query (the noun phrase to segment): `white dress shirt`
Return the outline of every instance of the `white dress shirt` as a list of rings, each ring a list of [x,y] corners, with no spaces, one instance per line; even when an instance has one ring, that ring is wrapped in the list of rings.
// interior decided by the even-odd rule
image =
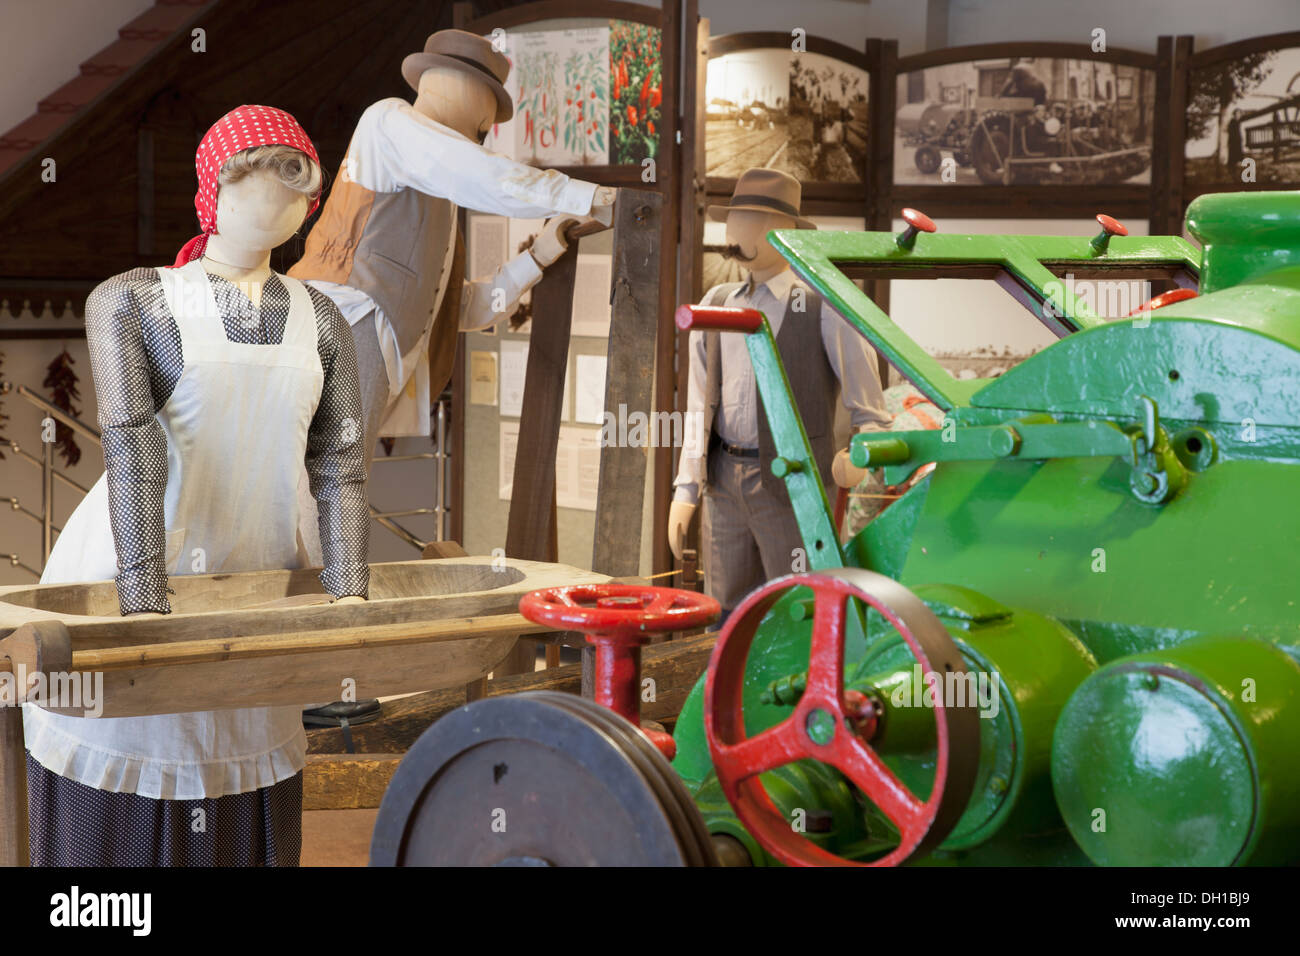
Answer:
[[[377,193],[389,193],[408,188],[449,200],[459,207],[513,218],[541,218],[559,214],[586,216],[590,211],[597,186],[554,171],[527,166],[490,150],[417,111],[406,101],[395,97],[375,102],[361,115],[339,175]],[[396,403],[382,429],[383,434],[429,434],[427,370],[424,341],[414,354],[400,355],[395,334],[375,301],[361,290],[313,279],[309,283],[332,298],[350,324],[373,314],[391,388],[390,401]],[[461,299],[460,328],[466,331],[484,329],[509,316],[524,293],[539,281],[543,272],[527,251],[505,263],[495,274],[468,280]],[[454,245],[449,243],[445,266],[449,268]]]
[[[878,373],[874,349],[823,298],[821,314],[821,344],[841,387],[841,399],[855,431],[888,429],[889,421]],[[756,380],[743,334],[724,333],[720,335],[721,396],[712,430],[730,444],[751,449],[758,447],[758,417],[761,412]],[[789,268],[751,289],[747,283],[727,296],[722,304],[729,307],[754,307],[765,314],[774,337],[779,334],[791,289],[797,284],[807,289]],[[691,331],[689,341],[690,360],[687,401],[687,421],[698,420],[707,410],[705,332]],[[707,450],[697,443],[683,446],[673,499],[697,504],[706,465]],[[706,294],[702,302],[711,302],[716,286]]]

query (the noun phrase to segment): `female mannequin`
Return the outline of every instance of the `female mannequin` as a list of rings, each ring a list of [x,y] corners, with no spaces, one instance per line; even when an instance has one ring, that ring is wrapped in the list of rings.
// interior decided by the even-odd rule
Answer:
[[[347,324],[329,299],[269,269],[270,251],[295,233],[318,201],[321,177],[315,150],[292,116],[267,107],[240,107],[213,126],[199,147],[197,208],[204,233],[185,246],[172,269],[135,269],[101,283],[86,302],[87,332],[103,433],[106,472],[72,515],[49,559],[42,582],[116,579],[122,614],[169,614],[167,574],[300,567],[304,556],[297,530],[297,479],[304,460],[318,504],[325,561],[321,582],[340,600],[364,600],[368,587],[366,552],[369,521],[353,341]],[[27,707],[31,858],[35,865],[297,865],[301,840],[301,778],[306,746],[298,706],[98,720],[55,715]]]

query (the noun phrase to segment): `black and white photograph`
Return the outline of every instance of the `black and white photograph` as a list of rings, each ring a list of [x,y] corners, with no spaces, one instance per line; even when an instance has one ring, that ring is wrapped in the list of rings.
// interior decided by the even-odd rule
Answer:
[[[978,185],[1149,183],[1155,84],[1154,72],[1139,67],[1102,61],[1032,57],[1001,57],[946,64],[903,73],[898,78],[895,126],[894,179],[897,184],[932,185],[943,183]]]
[[[1258,52],[1191,71],[1186,114],[1185,179],[1192,184],[1247,182],[1278,185],[1300,183],[1300,46]]]
[[[709,63],[706,92],[706,168],[708,177],[734,178],[747,169],[762,166],[787,172],[803,182],[862,183],[867,149],[869,76],[863,70],[824,55],[781,48],[744,50],[713,58]]]

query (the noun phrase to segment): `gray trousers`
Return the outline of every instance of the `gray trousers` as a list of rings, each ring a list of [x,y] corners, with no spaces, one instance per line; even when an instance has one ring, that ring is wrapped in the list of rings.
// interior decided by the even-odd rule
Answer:
[[[355,345],[363,418],[365,445],[365,466],[368,477],[379,431],[386,409],[389,393],[387,372],[379,346],[373,313],[369,313],[351,327]],[[323,553],[319,534],[317,504],[310,492],[305,467],[300,474],[298,496],[299,512],[299,535],[311,566],[323,565]]]
[[[804,547],[791,506],[778,500],[762,485],[759,459],[736,457],[716,448],[712,452],[712,472],[717,478],[706,486],[703,498],[702,531],[706,591],[729,613],[750,592],[770,579],[793,573],[797,549]]]

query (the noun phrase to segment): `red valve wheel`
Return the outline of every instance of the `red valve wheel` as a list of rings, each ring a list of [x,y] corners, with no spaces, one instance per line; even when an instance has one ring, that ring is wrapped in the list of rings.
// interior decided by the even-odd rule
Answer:
[[[1195,290],[1183,288],[1177,288],[1158,295],[1128,313],[1125,317],[1130,317],[1155,310],[1175,303],[1196,297],[1198,294]]]
[[[932,233],[937,232],[937,227],[931,218],[919,210],[908,207],[901,210],[901,216],[907,224],[916,230]]]
[[[667,631],[686,630],[706,625],[717,619],[721,611],[719,603],[709,596],[695,592],[662,587],[610,584],[566,586],[539,590],[525,595],[520,601],[519,612],[530,621],[563,630],[578,630],[594,634],[623,637]]]
[[[530,592],[520,600],[520,614],[534,622],[562,630],[582,630],[596,650],[593,694],[595,701],[633,723],[671,761],[677,750],[672,735],[641,726],[640,711],[641,674],[640,647],[655,632],[693,629],[716,621],[722,612],[718,600],[693,591],[659,587],[613,584],[562,586]]]
[[[856,598],[880,612],[905,640],[925,674],[965,673],[964,659],[937,618],[909,589],[886,577],[863,569],[848,568],[777,578],[750,594],[731,615],[714,649],[709,666],[704,701],[706,735],[719,784],[741,822],[768,852],[787,865],[896,865],[939,844],[958,821],[973,789],[979,758],[979,717],[972,700],[957,708],[935,693],[936,758],[932,791],[925,801],[910,792],[863,737],[860,709],[847,700],[843,684],[845,636],[849,597]],[[900,846],[868,864],[844,859],[804,839],[779,811],[760,781],[759,774],[805,758],[832,765],[847,776],[899,829]],[[743,701],[747,656],[761,619],[776,600],[795,586],[810,587],[815,597],[807,686],[789,718],[753,737],[746,737]]]
[[[1128,236],[1128,229],[1120,222],[1114,218],[1106,214],[1097,214],[1095,218],[1098,223],[1106,233],[1121,236]]]

